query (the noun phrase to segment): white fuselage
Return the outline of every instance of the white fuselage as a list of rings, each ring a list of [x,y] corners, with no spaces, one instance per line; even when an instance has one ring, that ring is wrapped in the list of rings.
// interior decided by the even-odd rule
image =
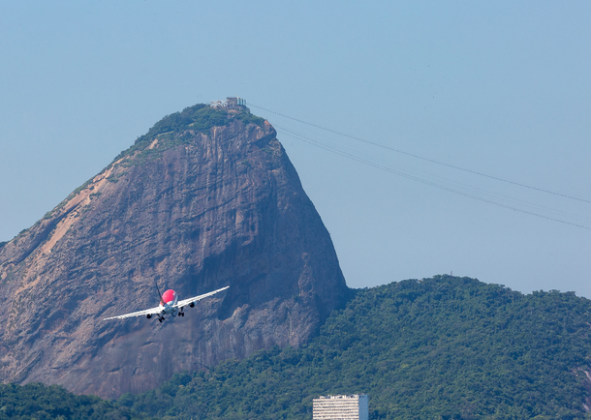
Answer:
[[[175,299],[168,302],[161,302],[159,306],[160,308],[160,315],[166,315],[171,314],[175,316],[178,310],[175,306],[178,300],[178,295],[175,294]]]

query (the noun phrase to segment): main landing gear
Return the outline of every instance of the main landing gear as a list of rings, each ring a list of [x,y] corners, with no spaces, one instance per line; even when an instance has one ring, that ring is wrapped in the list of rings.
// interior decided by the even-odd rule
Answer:
[[[162,316],[158,315],[158,320],[160,323],[166,319]],[[148,314],[147,313],[146,318],[151,319],[152,315],[153,314]]]

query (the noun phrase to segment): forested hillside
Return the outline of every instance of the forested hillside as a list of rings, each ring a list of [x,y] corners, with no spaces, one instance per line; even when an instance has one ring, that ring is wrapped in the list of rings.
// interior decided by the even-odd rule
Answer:
[[[312,419],[312,399],[320,395],[343,393],[369,393],[370,419],[584,419],[589,397],[589,382],[585,380],[591,354],[591,302],[572,293],[541,292],[525,295],[497,285],[488,285],[472,279],[440,276],[420,281],[410,280],[370,289],[357,290],[345,309],[334,312],[311,343],[299,349],[261,351],[242,361],[230,361],[196,374],[180,374],[154,391],[137,395],[125,394],[115,403],[100,402],[95,397],[76,397],[57,387],[41,388],[46,395],[52,390],[61,402],[45,403],[47,396],[33,403],[54,416],[34,418],[54,418],[66,406],[73,410],[107,414],[88,418],[135,418],[135,413],[167,419]],[[30,399],[9,403],[9,408],[31,404]],[[6,402],[0,409],[0,419],[6,418]],[[54,412],[44,408],[49,405],[55,407]]]
[[[135,396],[127,394],[120,398],[121,405],[156,415],[176,415],[180,418],[227,419],[311,419],[312,399],[320,395],[340,393],[368,393],[370,397],[370,417],[374,419],[566,419],[585,418],[584,404],[589,395],[584,382],[591,354],[591,302],[572,293],[542,292],[524,295],[501,286],[485,284],[473,279],[440,276],[420,281],[410,280],[375,288],[359,290],[344,310],[333,313],[312,343],[297,350],[293,349],[262,351],[243,361],[233,361],[193,375],[179,375],[155,391]]]
[[[93,396],[78,396],[71,393],[59,386],[47,386],[37,383],[33,383],[23,386],[8,384],[0,384],[0,420],[10,419],[15,420],[134,420],[148,420],[146,416],[140,415],[125,407],[118,407],[116,403],[108,402]]]

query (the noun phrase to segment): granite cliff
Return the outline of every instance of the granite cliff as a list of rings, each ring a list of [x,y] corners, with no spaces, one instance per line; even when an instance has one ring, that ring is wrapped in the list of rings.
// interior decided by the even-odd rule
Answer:
[[[113,398],[123,393],[145,391],[170,378],[174,372],[204,369],[228,358],[243,358],[258,350],[276,345],[297,347],[309,340],[331,310],[344,304],[347,291],[331,239],[269,122],[251,115],[247,108],[226,109],[198,105],[164,118],[101,172],[73,193],[36,224],[0,248],[0,369],[4,382],[60,384],[75,392]],[[168,319],[163,324],[143,318],[104,322],[105,317],[156,306],[158,299],[153,280],[163,288],[173,288],[184,298],[229,285],[229,290],[201,302],[182,318]]]

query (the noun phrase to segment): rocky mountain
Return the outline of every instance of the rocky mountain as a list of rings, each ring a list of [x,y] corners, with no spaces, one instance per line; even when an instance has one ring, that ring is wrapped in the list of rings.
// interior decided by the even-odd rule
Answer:
[[[252,115],[245,107],[220,108],[198,105],[165,117],[96,176],[79,188],[36,224],[0,248],[0,368],[4,382],[61,384],[73,392],[112,398],[123,393],[145,391],[170,378],[176,372],[206,369],[228,358],[242,359],[255,351],[276,345],[297,347],[308,341],[331,310],[344,304],[348,291],[329,235],[269,122]],[[158,305],[156,279],[161,289],[172,288],[184,298],[230,285],[228,290],[199,303],[182,318],[168,319],[163,323],[142,318],[103,322],[102,318]]]

